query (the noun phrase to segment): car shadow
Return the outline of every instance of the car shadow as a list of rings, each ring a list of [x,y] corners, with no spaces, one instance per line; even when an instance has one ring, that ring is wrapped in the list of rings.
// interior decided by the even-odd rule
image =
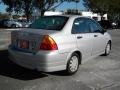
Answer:
[[[48,74],[56,76],[72,76],[67,73],[66,72],[65,70],[63,71],[50,72]]]
[[[8,51],[7,50],[3,50],[1,51],[0,52],[0,75],[12,78],[22,80],[34,80],[35,79],[47,77],[48,75],[44,73],[33,70],[30,70],[19,66],[15,64],[8,59]]]

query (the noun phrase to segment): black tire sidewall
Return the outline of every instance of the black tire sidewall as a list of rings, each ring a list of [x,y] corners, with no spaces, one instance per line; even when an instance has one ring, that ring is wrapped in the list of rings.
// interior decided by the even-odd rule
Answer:
[[[110,51],[109,52],[108,54],[107,52],[107,46],[110,45],[110,49],[111,51],[111,44],[112,43],[108,42],[105,49],[105,54],[106,56],[110,54]]]
[[[14,24],[10,26],[13,28],[16,28],[16,25]]]
[[[69,75],[71,75],[77,72],[79,67],[79,60],[80,58],[78,54],[77,53],[73,53],[69,59],[67,65],[67,69],[66,70]],[[78,63],[77,70],[73,72],[72,72],[69,67],[71,59],[74,55],[75,56],[78,58]]]

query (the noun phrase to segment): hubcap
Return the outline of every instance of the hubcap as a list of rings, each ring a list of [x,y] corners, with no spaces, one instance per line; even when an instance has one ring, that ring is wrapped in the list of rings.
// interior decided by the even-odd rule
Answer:
[[[106,51],[107,54],[111,53],[110,52],[110,44],[107,44]]]
[[[70,63],[69,67],[72,72],[75,72],[77,70],[78,66],[78,57],[77,56],[73,56],[70,61]]]

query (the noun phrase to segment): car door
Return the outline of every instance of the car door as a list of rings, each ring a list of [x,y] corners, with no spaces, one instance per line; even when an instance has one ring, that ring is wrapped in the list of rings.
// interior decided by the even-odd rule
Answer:
[[[103,52],[104,52],[106,44],[106,40],[105,35],[103,32],[103,30],[99,24],[95,21],[91,19],[90,18],[89,22],[91,33],[91,34],[93,38],[93,42],[92,55],[97,55]]]
[[[93,44],[92,36],[88,33],[90,33],[90,29],[87,23],[87,19],[85,18],[79,18],[75,19],[75,20],[73,24],[72,33],[73,34],[74,34],[76,38],[77,46],[77,47],[82,54],[82,58],[83,60],[87,60],[87,57],[88,59],[91,55],[92,47],[92,42]]]

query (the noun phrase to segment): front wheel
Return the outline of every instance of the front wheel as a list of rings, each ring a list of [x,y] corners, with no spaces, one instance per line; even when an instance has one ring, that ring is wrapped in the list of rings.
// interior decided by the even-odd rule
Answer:
[[[73,53],[69,60],[67,64],[67,69],[66,70],[69,75],[71,75],[77,72],[79,65],[79,55],[77,53]]]
[[[111,48],[111,43],[109,41],[106,46],[104,55],[106,56],[110,54]]]

